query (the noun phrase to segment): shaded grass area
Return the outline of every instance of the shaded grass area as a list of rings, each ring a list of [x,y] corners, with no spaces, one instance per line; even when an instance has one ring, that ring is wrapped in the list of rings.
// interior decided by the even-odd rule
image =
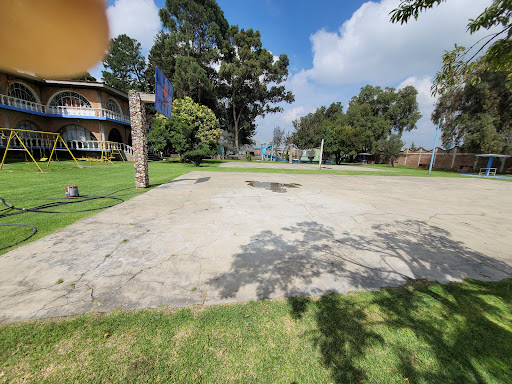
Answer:
[[[127,312],[119,310],[104,314],[95,313],[66,318],[34,321],[0,326],[0,382],[58,382],[153,383],[166,382],[253,383],[512,383],[512,279],[494,283],[470,280],[444,285],[423,281],[414,281],[404,287],[341,295],[332,293],[319,297],[302,297],[206,307],[199,306],[175,310],[165,308]]]

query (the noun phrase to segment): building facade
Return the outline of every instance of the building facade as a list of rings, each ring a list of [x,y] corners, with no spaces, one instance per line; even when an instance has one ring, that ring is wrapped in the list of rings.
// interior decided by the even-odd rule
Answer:
[[[58,132],[72,150],[78,152],[96,152],[100,151],[98,143],[104,141],[122,143],[123,148],[131,146],[131,132],[129,112],[128,97],[125,93],[99,82],[64,80],[47,80],[28,75],[0,73],[0,128],[22,129],[32,131]],[[6,147],[3,139],[0,147]],[[29,132],[24,134],[25,138],[30,136]]]

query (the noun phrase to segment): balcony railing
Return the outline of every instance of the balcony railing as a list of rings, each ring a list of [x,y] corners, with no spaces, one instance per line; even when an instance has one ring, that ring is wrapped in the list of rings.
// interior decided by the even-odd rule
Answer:
[[[121,151],[127,154],[133,155],[134,153],[133,148],[126,144],[109,141],[100,142],[102,141],[64,140],[70,150],[85,151],[107,151],[105,152]],[[23,143],[30,150],[51,150],[55,144],[55,139],[53,136],[43,135],[30,134],[22,136]],[[13,137],[9,145],[10,149],[23,149],[22,145],[16,137]],[[0,148],[6,148],[8,140],[8,136],[4,135],[0,137]],[[60,141],[56,144],[58,149],[63,149],[64,147]]]
[[[24,100],[1,94],[0,95],[0,104],[39,114],[43,114],[51,116],[66,116],[89,117],[119,121],[130,125],[130,117],[125,115],[113,112],[103,108],[70,107],[52,106],[48,106]]]

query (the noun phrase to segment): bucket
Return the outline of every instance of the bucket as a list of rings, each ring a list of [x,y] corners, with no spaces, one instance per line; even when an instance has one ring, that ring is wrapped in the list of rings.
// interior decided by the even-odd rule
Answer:
[[[76,185],[65,186],[65,194],[66,198],[72,198],[79,197],[79,195],[78,186]]]

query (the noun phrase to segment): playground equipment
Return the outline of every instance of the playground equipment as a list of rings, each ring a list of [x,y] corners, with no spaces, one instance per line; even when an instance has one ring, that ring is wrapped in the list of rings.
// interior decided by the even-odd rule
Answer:
[[[3,145],[6,139],[5,150],[0,166],[0,171],[3,167],[8,150],[18,150],[25,151],[36,165],[40,172],[43,172],[33,155],[33,149],[40,149],[41,161],[44,157],[44,150],[51,148],[50,155],[48,158],[47,166],[48,168],[56,151],[67,151],[71,156],[79,168],[81,167],[69,148],[59,133],[18,129],[0,128],[0,145]],[[61,146],[57,145],[61,142]],[[6,135],[8,133],[8,138]]]
[[[120,144],[120,143],[109,141],[102,141],[101,143],[100,141],[101,156],[100,161],[107,161],[111,163],[112,164],[111,160],[115,158],[116,155],[119,155],[122,160],[122,161],[126,161],[121,151]]]
[[[268,159],[266,158],[272,159],[277,161],[281,161],[283,160],[278,157],[279,156],[275,156],[271,154],[267,153],[267,149],[274,148],[274,145],[269,145],[265,147],[260,148],[263,155],[264,159]]]

